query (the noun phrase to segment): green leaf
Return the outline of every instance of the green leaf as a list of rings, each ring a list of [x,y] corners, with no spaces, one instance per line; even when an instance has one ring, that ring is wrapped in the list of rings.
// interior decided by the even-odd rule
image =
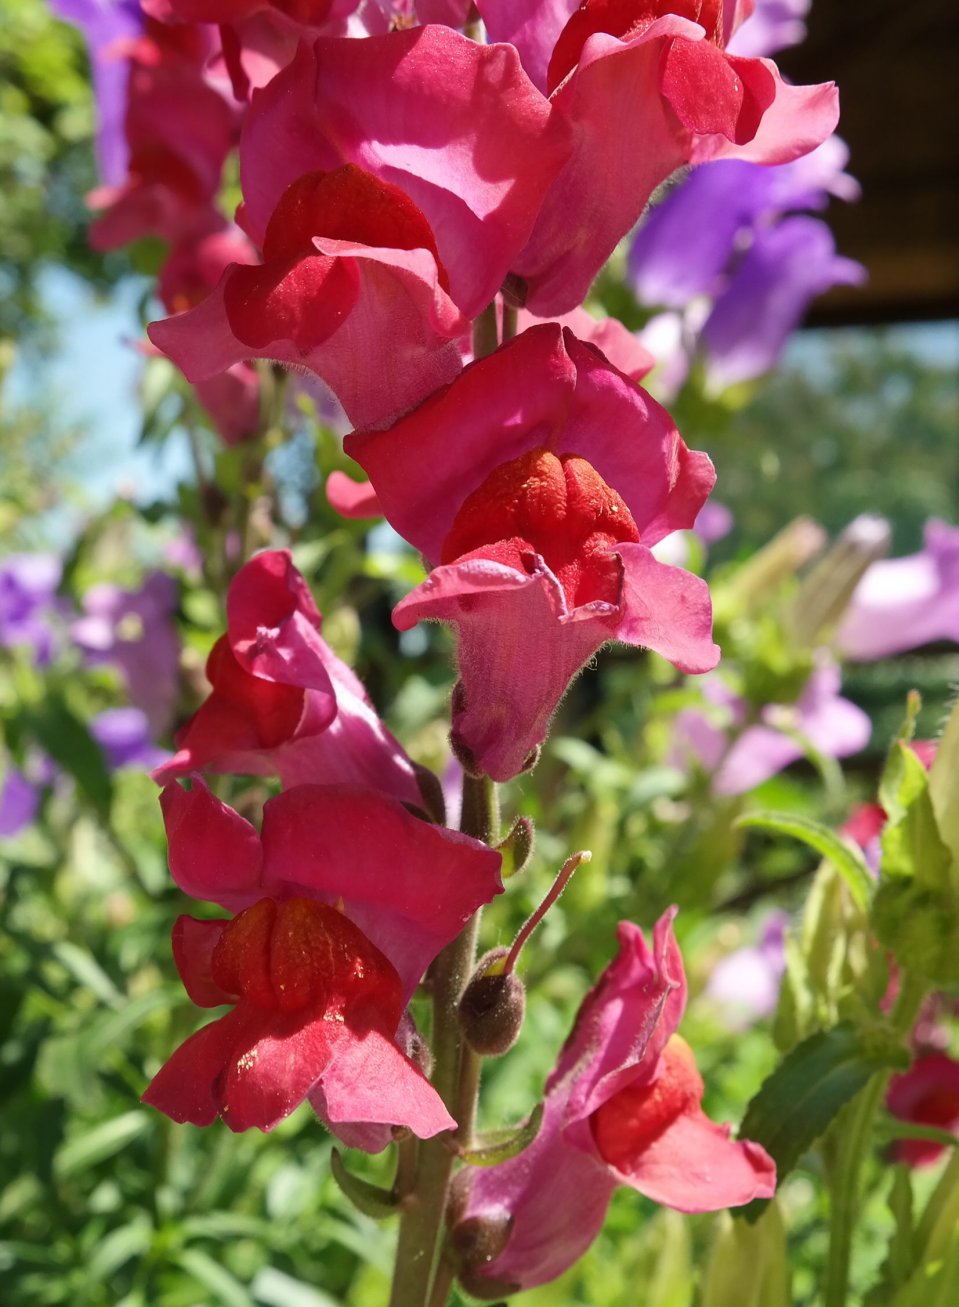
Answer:
[[[914,878],[926,888],[938,891],[949,890],[952,856],[940,835],[929,789],[928,774],[915,754],[906,745],[896,744],[884,780],[888,817],[881,836],[881,874],[884,879],[892,877]]]
[[[187,1249],[180,1254],[177,1260],[180,1267],[206,1288],[223,1307],[255,1307],[254,1301],[244,1285],[208,1254],[198,1249]]]
[[[320,1290],[270,1267],[263,1267],[256,1275],[252,1283],[251,1288],[254,1299],[265,1307],[342,1307],[340,1302]]]
[[[122,1266],[132,1259],[144,1257],[151,1245],[154,1231],[149,1218],[141,1212],[129,1222],[109,1232],[96,1247],[86,1263],[85,1270],[92,1280],[106,1281]]]
[[[110,1007],[116,1009],[122,1006],[125,1000],[123,995],[97,961],[92,955],[69,940],[61,940],[53,943],[51,951],[57,959],[80,983],[92,991],[101,1002]]]
[[[354,1175],[348,1171],[338,1150],[333,1147],[330,1160],[333,1177],[341,1190],[360,1212],[374,1219],[386,1219],[396,1214],[399,1206],[398,1195],[393,1191],[384,1189]]]
[[[843,1023],[828,1030],[818,1031],[794,1048],[765,1082],[751,1102],[741,1125],[740,1137],[760,1144],[775,1159],[779,1183],[793,1168],[801,1156],[827,1128],[841,1108],[860,1091],[877,1071],[907,1064],[908,1056],[899,1048],[866,1035],[850,1023]],[[765,1202],[755,1202],[736,1212],[754,1219],[765,1208]]]
[[[62,1180],[87,1170],[124,1149],[152,1124],[151,1116],[146,1109],[137,1109],[111,1119],[92,1129],[71,1137],[57,1152],[54,1162],[54,1172]]]
[[[832,862],[843,878],[857,907],[866,910],[874,886],[866,862],[858,849],[827,827],[809,818],[790,813],[761,812],[745,814],[737,819],[736,826],[773,831],[798,839]]]
[[[62,697],[52,694],[42,705],[25,714],[25,725],[48,755],[74,778],[80,791],[102,818],[108,817],[112,799],[112,781],[101,750],[84,723],[71,711]]]
[[[485,1142],[474,1148],[463,1150],[460,1154],[461,1159],[469,1165],[482,1167],[495,1165],[516,1156],[532,1143],[539,1131],[543,1119],[544,1106],[541,1101],[536,1106],[525,1123],[516,1129],[491,1133],[485,1137]]]

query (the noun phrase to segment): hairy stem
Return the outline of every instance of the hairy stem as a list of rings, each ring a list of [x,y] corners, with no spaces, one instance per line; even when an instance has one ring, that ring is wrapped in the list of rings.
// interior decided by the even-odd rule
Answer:
[[[459,1025],[458,1004],[474,968],[479,919],[476,913],[459,936],[436,957],[430,975],[433,991],[433,1085],[458,1123],[455,1139],[447,1132],[419,1143],[414,1187],[406,1197],[400,1229],[390,1307],[428,1307],[445,1302],[450,1282],[447,1268],[437,1272],[437,1256],[444,1228],[445,1212],[455,1153],[464,1129],[471,1135],[480,1062],[465,1046]],[[461,830],[492,844],[498,830],[494,787],[487,778],[464,777]]]

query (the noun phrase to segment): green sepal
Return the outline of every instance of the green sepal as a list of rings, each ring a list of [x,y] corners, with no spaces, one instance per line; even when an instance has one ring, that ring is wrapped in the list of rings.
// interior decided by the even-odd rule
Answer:
[[[887,816],[881,839],[881,877],[914,877],[928,888],[949,889],[952,858],[940,835],[929,789],[929,777],[919,758],[907,744],[897,741],[891,750],[880,786],[879,798]]]
[[[789,813],[759,812],[743,814],[736,822],[737,827],[757,828],[788,835],[803,842],[834,864],[845,882],[857,906],[863,909],[867,907],[873,888],[873,882],[866,863],[860,851],[853,845],[824,825],[809,818]]]
[[[331,1171],[335,1181],[343,1193],[362,1214],[381,1221],[397,1213],[399,1209],[399,1198],[393,1190],[386,1190],[354,1175],[348,1171],[338,1149],[333,1148],[331,1152]]]
[[[525,1123],[520,1126],[486,1133],[477,1147],[462,1150],[459,1155],[462,1161],[470,1166],[485,1167],[495,1165],[515,1157],[533,1142],[539,1131],[543,1118],[544,1106],[541,1101],[534,1109]]]
[[[877,939],[892,952],[900,966],[939,988],[950,987],[959,980],[959,909],[951,895],[926,889],[915,880],[889,879],[881,884],[873,902],[872,919]]]
[[[908,1053],[881,1032],[866,1033],[850,1023],[842,1023],[830,1029],[817,1031],[794,1048],[764,1083],[747,1108],[739,1137],[758,1143],[775,1159],[779,1183],[792,1170],[802,1155],[828,1127],[841,1108],[860,1091],[877,1071],[908,1066]],[[754,1221],[762,1212],[768,1200],[757,1200],[736,1212]]]
[[[531,818],[522,816],[517,818],[506,837],[493,847],[503,856],[502,877],[506,880],[524,870],[532,855],[535,837],[535,827]]]

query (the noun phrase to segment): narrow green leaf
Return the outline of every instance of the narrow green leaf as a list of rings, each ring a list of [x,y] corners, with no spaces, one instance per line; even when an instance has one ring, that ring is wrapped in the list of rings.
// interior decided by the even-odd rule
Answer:
[[[864,858],[857,848],[827,827],[811,819],[794,814],[772,812],[746,813],[737,819],[736,826],[767,830],[791,836],[806,844],[832,863],[842,876],[857,906],[861,909],[866,910],[873,888],[873,882]]]
[[[111,979],[92,955],[69,940],[59,940],[51,946],[52,953],[80,984],[86,986],[106,1005],[115,1009],[120,1007],[124,1001],[124,997]]]
[[[254,1301],[244,1285],[208,1254],[198,1249],[192,1248],[182,1252],[177,1259],[180,1267],[206,1288],[223,1307],[255,1307]]]
[[[61,1180],[82,1172],[119,1152],[146,1130],[151,1124],[151,1115],[144,1109],[137,1109],[111,1119],[96,1127],[71,1138],[58,1150],[54,1162],[55,1175]]]
[[[541,1101],[536,1106],[526,1122],[516,1129],[497,1132],[486,1137],[485,1141],[475,1148],[464,1150],[460,1153],[461,1159],[469,1165],[482,1167],[491,1166],[507,1160],[519,1154],[536,1138],[542,1122],[544,1106]]]
[[[267,1307],[341,1307],[341,1303],[324,1292],[271,1267],[263,1267],[256,1275],[251,1286],[252,1293],[256,1302]]]
[[[150,1247],[153,1239],[153,1228],[148,1217],[141,1214],[126,1224],[109,1232],[96,1247],[86,1263],[85,1271],[93,1281],[105,1281],[130,1260],[144,1256]]]
[[[877,1139],[881,1141],[891,1141],[899,1139],[911,1139],[924,1140],[940,1144],[947,1148],[959,1146],[959,1137],[947,1130],[933,1126],[928,1126],[906,1121],[887,1115],[877,1121],[874,1129]]]
[[[766,1081],[750,1103],[741,1126],[740,1137],[761,1144],[776,1162],[779,1182],[794,1168],[800,1157],[828,1127],[840,1109],[863,1088],[875,1072],[908,1063],[904,1050],[869,1038],[850,1023],[844,1023],[827,1030],[819,1030],[795,1047]],[[737,1212],[755,1218],[764,1208],[765,1203],[755,1202]]]
[[[360,1212],[374,1219],[385,1219],[395,1214],[398,1210],[399,1203],[397,1195],[393,1191],[384,1189],[354,1175],[348,1171],[338,1150],[333,1148],[331,1154],[331,1170],[336,1183],[344,1194]]]

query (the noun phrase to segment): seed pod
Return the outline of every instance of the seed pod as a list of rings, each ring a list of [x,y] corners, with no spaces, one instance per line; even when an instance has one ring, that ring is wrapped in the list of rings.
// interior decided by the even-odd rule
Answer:
[[[520,1033],[525,1012],[525,988],[513,971],[505,975],[499,968],[508,952],[504,947],[492,951],[481,959],[476,972],[464,991],[459,1007],[460,1024],[466,1039],[473,1051],[484,1056],[500,1056],[514,1044]]]

